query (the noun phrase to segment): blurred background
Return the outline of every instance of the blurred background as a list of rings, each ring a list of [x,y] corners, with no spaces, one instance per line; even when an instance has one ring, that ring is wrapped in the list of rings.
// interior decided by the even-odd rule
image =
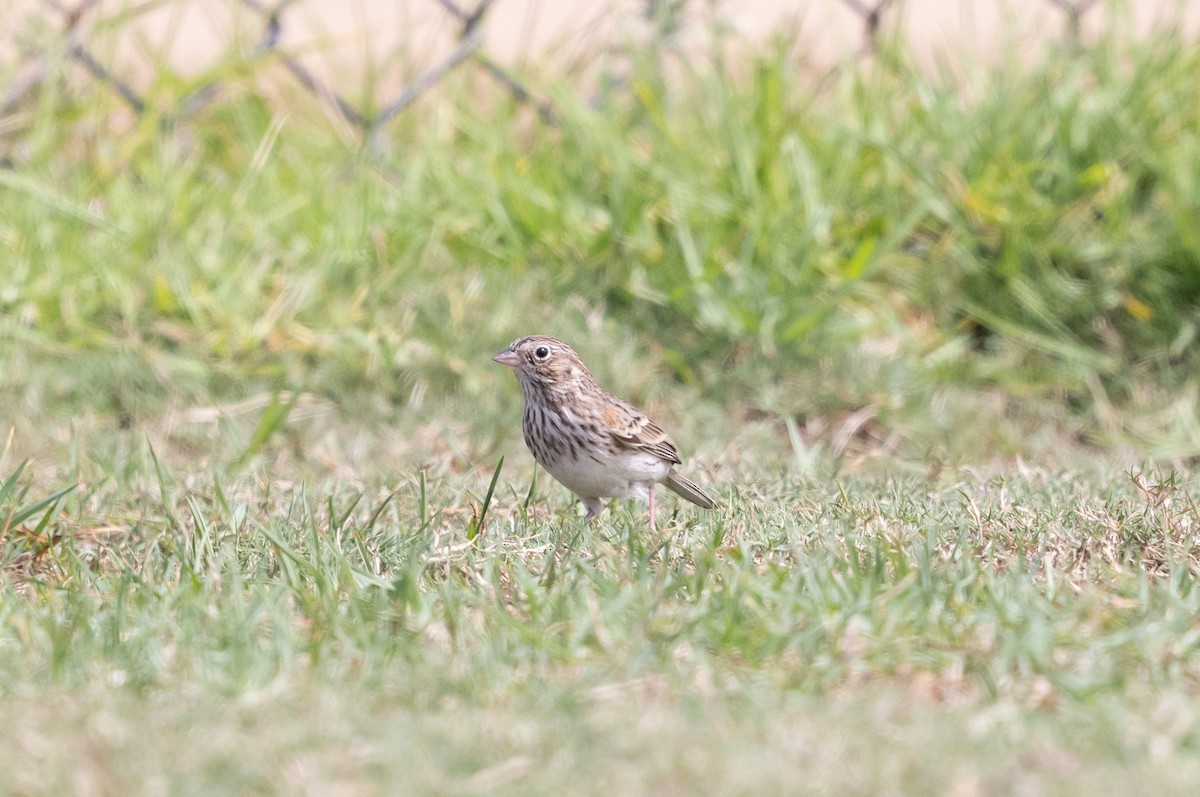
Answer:
[[[157,64],[162,58],[176,70],[195,73],[228,57],[229,43],[258,35],[266,18],[276,11],[285,23],[278,42],[326,76],[337,73],[361,76],[371,72],[403,73],[405,67],[431,66],[454,51],[461,34],[463,15],[479,14],[479,31],[489,56],[505,66],[577,67],[594,61],[598,54],[633,42],[647,43],[669,33],[673,44],[695,44],[710,38],[715,27],[752,44],[783,35],[802,41],[805,60],[828,67],[862,47],[866,30],[875,24],[888,34],[900,37],[919,60],[995,58],[1007,55],[1014,40],[1029,54],[1073,29],[1092,37],[1110,33],[1141,37],[1152,35],[1171,19],[1193,35],[1200,21],[1200,7],[1175,0],[1152,0],[1120,6],[1087,0],[889,0],[746,0],[737,4],[718,0],[582,0],[566,3],[543,0],[494,0],[488,3],[429,0],[302,0],[246,3],[239,0],[180,0],[152,3],[111,0],[78,3],[16,0],[9,6],[17,23],[4,45],[19,52],[32,25],[60,27],[75,13],[81,25],[97,26],[121,47],[115,54],[120,64]]]
[[[332,446],[323,461],[349,464],[379,455],[460,469],[516,446],[517,393],[488,359],[516,335],[539,331],[570,339],[608,385],[712,445],[699,453],[740,468],[742,457],[809,468],[826,456],[837,467],[1088,456],[1095,448],[1124,457],[1192,458],[1200,449],[1195,352],[1200,282],[1196,3],[929,0],[786,2],[552,2],[184,0],[152,3],[18,0],[0,37],[0,231],[7,275],[0,296],[4,409],[19,447],[50,446],[65,419],[102,429],[141,429],[220,458],[205,423],[228,423],[236,440],[262,408],[287,396],[314,419],[317,440],[360,440],[355,453]]]

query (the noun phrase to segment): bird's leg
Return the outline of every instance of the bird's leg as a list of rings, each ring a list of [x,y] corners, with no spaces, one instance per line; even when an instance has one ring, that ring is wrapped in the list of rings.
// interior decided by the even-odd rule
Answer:
[[[649,486],[648,495],[649,519],[650,532],[656,532],[655,507],[655,484],[651,483]]]
[[[602,501],[597,497],[586,497],[581,499],[587,511],[585,519],[589,521],[598,515],[602,508]]]

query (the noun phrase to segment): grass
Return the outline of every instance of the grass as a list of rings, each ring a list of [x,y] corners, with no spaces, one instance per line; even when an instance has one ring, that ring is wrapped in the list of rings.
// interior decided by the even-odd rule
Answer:
[[[1196,773],[1197,583],[1196,482],[1175,475],[1029,472],[982,477],[810,480],[761,476],[723,490],[726,508],[707,516],[682,508],[659,538],[646,537],[642,515],[617,507],[598,524],[584,525],[556,489],[526,508],[522,489],[499,489],[484,531],[470,539],[470,515],[488,479],[409,477],[399,483],[283,482],[263,470],[240,477],[160,472],[143,444],[143,470],[116,477],[81,471],[88,488],[67,498],[38,534],[9,531],[0,670],[6,685],[4,747],[14,752],[6,783],[17,791],[92,788],[144,792],[508,789],[516,793],[629,790],[791,791],[873,793],[893,787],[919,793],[967,788],[999,793],[1022,783],[1049,793],[1071,793],[1081,782],[1107,794],[1140,784],[1181,794]]]
[[[131,122],[101,88],[50,80],[0,130],[0,231],[7,271],[0,298],[0,680],[0,793],[954,793],[1188,793],[1200,774],[1197,481],[1190,468],[1200,444],[1194,340],[1198,316],[1196,46],[1166,33],[1149,46],[1104,40],[1039,61],[931,75],[894,51],[816,82],[780,46],[739,64],[634,63],[627,85],[584,100],[573,83],[538,85],[555,100],[556,125],[500,98],[481,108],[478,87],[459,75],[368,147],[349,137],[305,94],[260,94],[255,63],[231,51],[219,100],[182,121],[172,111],[192,84],[164,71],[144,117]],[[647,535],[643,509],[619,505],[585,525],[565,492],[534,468],[518,434],[519,390],[489,356],[531,330],[571,339],[605,385],[650,410],[689,455],[687,470],[722,497],[724,508],[707,514],[665,499],[657,536]]]
[[[587,352],[603,373],[627,374],[639,341],[650,341],[672,377],[724,402],[745,399],[748,411],[806,418],[872,405],[886,424],[937,423],[924,409],[939,391],[988,390],[1069,410],[1068,431],[1107,446],[1128,442],[1162,457],[1191,456],[1200,446],[1195,413],[1173,399],[1191,390],[1200,251],[1189,221],[1196,217],[1194,47],[1166,32],[1151,47],[1100,42],[1073,55],[1049,52],[1041,63],[973,70],[965,77],[930,76],[895,55],[871,68],[845,69],[817,88],[782,49],[768,50],[741,79],[709,64],[666,77],[653,60],[634,69],[628,91],[603,94],[599,114],[568,85],[551,86],[562,121],[554,126],[528,119],[528,109],[501,99],[477,109],[465,79],[395,125],[378,153],[336,133],[316,103],[299,94],[280,108],[261,98],[232,54],[222,98],[183,124],[174,119],[170,93],[133,128],[121,129],[118,100],[92,85],[77,93],[44,92],[5,128],[1,235],[12,255],[3,334],[21,342],[4,371],[21,375],[3,388],[36,410],[46,395],[129,416],[161,414],[164,403],[303,388],[341,404],[355,397],[411,407],[427,396],[452,394],[472,403],[494,401],[490,385],[474,366],[480,355],[525,331],[529,307],[565,337],[603,342]],[[928,427],[913,435],[913,455],[930,444]],[[1125,415],[1105,411],[1112,404],[1136,408]]]

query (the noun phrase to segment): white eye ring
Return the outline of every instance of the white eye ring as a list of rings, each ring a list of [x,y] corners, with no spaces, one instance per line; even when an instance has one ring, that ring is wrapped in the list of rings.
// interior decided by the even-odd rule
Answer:
[[[535,357],[540,360],[544,360],[549,357],[550,352],[547,346],[539,346],[534,353]]]

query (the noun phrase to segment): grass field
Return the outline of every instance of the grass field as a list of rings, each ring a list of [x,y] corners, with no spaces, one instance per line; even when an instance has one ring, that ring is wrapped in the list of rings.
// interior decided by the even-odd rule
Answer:
[[[156,107],[132,120],[103,88],[53,80],[0,125],[0,430],[0,794],[752,793],[757,794],[1191,794],[1200,778],[1200,511],[1197,329],[1200,311],[1200,50],[1166,32],[1146,46],[1104,40],[1029,62],[929,75],[895,49],[817,81],[779,47],[733,64],[634,63],[628,84],[592,96],[571,82],[537,85],[555,104],[553,123],[458,76],[367,148],[306,94],[259,96],[247,63],[229,63],[221,98],[182,123]],[[604,385],[649,410],[681,444],[689,472],[725,502],[709,514],[664,497],[658,534],[648,534],[644,508],[617,504],[591,525],[523,450],[518,385],[490,356],[529,331],[573,341]],[[149,94],[165,110],[196,86],[165,72]]]

